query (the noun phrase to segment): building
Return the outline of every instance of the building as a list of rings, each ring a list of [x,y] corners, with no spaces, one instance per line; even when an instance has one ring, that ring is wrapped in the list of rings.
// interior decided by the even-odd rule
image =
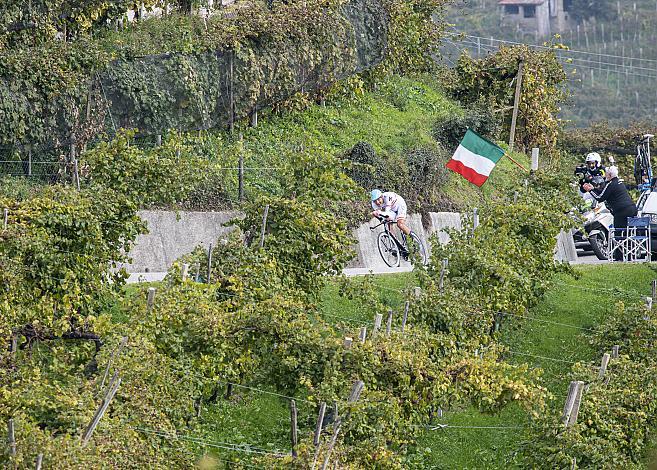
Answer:
[[[571,21],[569,17],[569,12],[572,4],[572,0],[500,0],[498,3],[502,9],[502,15],[503,23],[515,25],[516,28],[524,32],[530,32],[534,33],[539,37],[547,37],[560,32],[564,31]]]

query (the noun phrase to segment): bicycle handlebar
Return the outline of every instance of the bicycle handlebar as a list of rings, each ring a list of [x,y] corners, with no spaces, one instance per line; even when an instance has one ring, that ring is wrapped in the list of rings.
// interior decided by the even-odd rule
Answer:
[[[382,225],[386,224],[387,223],[391,223],[391,222],[387,216],[377,216],[374,218],[377,218],[380,222],[380,223],[372,227],[370,227],[370,230],[373,230],[377,228]]]

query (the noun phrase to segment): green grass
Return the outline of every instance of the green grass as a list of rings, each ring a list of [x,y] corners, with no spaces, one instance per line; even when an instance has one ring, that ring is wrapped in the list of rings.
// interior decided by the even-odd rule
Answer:
[[[657,273],[647,265],[591,265],[575,267],[579,279],[564,274],[556,277],[553,287],[539,304],[532,308],[528,316],[552,323],[506,317],[499,338],[511,351],[539,356],[547,359],[510,355],[508,360],[513,363],[525,363],[543,370],[542,381],[552,395],[551,405],[558,410],[564,400],[568,386],[571,361],[598,362],[603,352],[593,350],[586,339],[587,331],[581,328],[593,328],[613,313],[616,302],[620,300],[628,301],[650,294],[650,283]],[[427,468],[446,469],[481,469],[522,467],[522,463],[517,461],[515,453],[519,445],[526,436],[522,429],[470,429],[449,428],[428,432],[419,440],[419,449],[427,451]],[[494,416],[483,414],[476,409],[446,410],[440,422],[456,426],[517,426],[521,428],[527,424],[527,413],[518,406],[511,406]],[[337,284],[331,283],[324,291],[321,307],[327,321],[340,322],[334,315],[357,319],[359,323],[372,321],[373,313],[365,305],[340,297]],[[413,274],[378,276],[374,279],[380,298],[393,308],[400,308],[403,300],[399,291],[414,285]]]
[[[506,318],[502,328],[500,340],[512,351],[550,358],[545,359],[511,355],[508,360],[513,363],[525,363],[543,370],[542,381],[552,395],[552,409],[561,407],[568,388],[570,364],[553,360],[595,362],[601,358],[603,352],[593,350],[586,339],[587,331],[577,328],[593,328],[607,317],[613,315],[615,303],[620,300],[631,300],[650,294],[650,281],[657,276],[654,270],[644,265],[601,265],[597,266],[578,266],[575,271],[582,276],[578,279],[565,275],[557,276],[554,286],[540,303],[530,310],[529,316],[554,323]],[[525,435],[521,429],[446,429],[438,431],[428,431],[421,441],[421,447],[432,448],[432,468],[480,469],[522,467],[522,463],[516,461],[514,454]],[[517,407],[510,407],[496,416],[485,415],[474,409],[462,410],[445,413],[443,422],[448,424],[474,426],[525,426],[527,419],[526,413]]]

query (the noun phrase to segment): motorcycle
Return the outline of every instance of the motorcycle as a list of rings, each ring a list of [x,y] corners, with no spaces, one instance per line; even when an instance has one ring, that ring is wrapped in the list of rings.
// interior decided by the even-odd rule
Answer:
[[[592,250],[598,259],[603,260],[608,260],[610,228],[613,224],[613,216],[609,210],[603,202],[594,202],[590,210],[583,214],[584,220],[584,234],[579,234],[582,239],[586,239],[589,243]]]

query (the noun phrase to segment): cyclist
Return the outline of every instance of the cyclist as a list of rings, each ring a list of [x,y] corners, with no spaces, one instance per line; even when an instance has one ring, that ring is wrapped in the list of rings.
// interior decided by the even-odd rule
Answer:
[[[405,223],[407,215],[407,206],[405,200],[400,196],[393,192],[383,192],[378,189],[373,189],[371,192],[371,203],[374,210],[371,214],[374,217],[380,217],[393,216],[391,222],[395,222],[401,231],[406,235],[411,235],[411,230]]]
[[[604,178],[606,171],[605,167],[601,163],[601,156],[596,152],[591,152],[586,156],[585,165],[577,166],[574,174],[580,177],[579,183],[580,185],[580,195],[586,199],[586,195],[587,191],[583,188],[586,183],[590,184],[594,177],[599,176]]]

